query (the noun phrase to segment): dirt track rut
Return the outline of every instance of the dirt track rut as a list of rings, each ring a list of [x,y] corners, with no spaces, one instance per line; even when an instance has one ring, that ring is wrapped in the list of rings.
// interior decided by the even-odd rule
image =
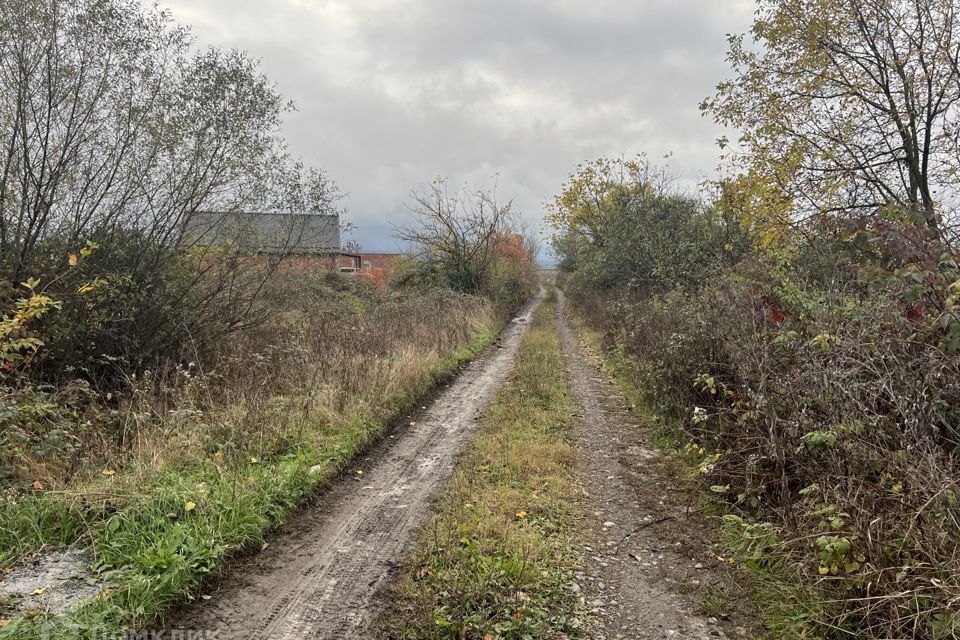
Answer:
[[[416,540],[418,531],[431,515],[431,503],[451,475],[457,456],[469,440],[478,418],[510,368],[538,299],[503,332],[497,344],[469,366],[417,417],[415,426],[403,429],[378,447],[361,466],[364,475],[338,481],[320,501],[292,521],[265,550],[252,558],[205,600],[173,617],[170,628],[215,631],[218,640],[289,640],[307,638],[364,639],[383,599],[383,590]]]
[[[685,521],[686,511],[682,504],[677,504],[671,478],[657,471],[652,463],[660,454],[644,439],[644,431],[624,407],[624,400],[605,376],[587,357],[564,312],[565,298],[559,293],[558,326],[567,361],[569,382],[577,402],[580,424],[576,438],[580,459],[580,471],[585,519],[583,530],[590,543],[587,549],[588,564],[583,576],[590,584],[594,609],[600,614],[601,624],[589,636],[597,640],[629,639],[634,640],[722,640],[725,636],[717,620],[697,613],[693,605],[670,587],[670,582],[712,579],[704,564],[687,556],[679,541],[666,532],[660,533],[654,525],[663,520]]]

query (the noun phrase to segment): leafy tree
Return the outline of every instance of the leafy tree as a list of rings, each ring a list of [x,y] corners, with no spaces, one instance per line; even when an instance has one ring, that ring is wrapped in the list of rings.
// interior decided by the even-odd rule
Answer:
[[[76,365],[93,379],[98,368],[146,365],[161,356],[177,358],[180,347],[200,348],[223,333],[263,319],[265,307],[257,302],[265,284],[286,252],[250,261],[238,244],[200,242],[191,236],[191,221],[199,212],[240,210],[325,213],[336,212],[337,188],[327,176],[290,159],[277,132],[282,116],[290,107],[247,54],[233,50],[196,50],[190,33],[157,8],[147,9],[137,0],[10,0],[0,3],[0,309],[14,305],[20,283],[34,277],[49,286],[49,294],[64,304],[54,326],[48,328],[47,370],[56,376]],[[67,258],[89,240],[101,247],[92,258],[73,270]],[[77,289],[95,279],[99,287],[82,298]]]
[[[730,156],[736,165],[753,173],[753,179],[781,191],[801,217],[824,213],[842,215],[874,212],[885,207],[896,206],[938,235],[943,231],[943,210],[957,201],[957,114],[960,103],[960,25],[954,0],[761,0],[750,34],[730,36],[728,57],[735,76],[719,85],[715,96],[701,105],[722,124],[738,128],[741,148]]]
[[[576,282],[597,293],[631,290],[642,294],[666,290],[676,286],[698,286],[722,266],[734,263],[746,247],[738,213],[727,207],[705,206],[701,200],[676,188],[670,172],[652,166],[641,157],[636,159],[601,159],[579,166],[570,176],[562,191],[551,204],[548,217],[556,231],[553,241],[554,250],[561,257],[561,270],[576,273]]]

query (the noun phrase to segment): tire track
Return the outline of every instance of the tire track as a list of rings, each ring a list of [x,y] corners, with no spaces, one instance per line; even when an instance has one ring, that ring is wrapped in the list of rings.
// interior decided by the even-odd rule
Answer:
[[[726,637],[717,620],[698,614],[693,605],[668,586],[667,579],[705,576],[700,564],[676,551],[676,541],[659,537],[655,525],[678,514],[666,514],[647,508],[638,491],[656,492],[655,472],[648,468],[648,462],[658,455],[644,439],[642,429],[622,407],[623,399],[587,358],[565,313],[565,297],[558,291],[558,329],[566,356],[570,385],[577,402],[580,424],[576,438],[580,456],[584,511],[593,515],[585,518],[584,525],[591,543],[588,547],[590,560],[585,576],[592,584],[595,611],[600,614],[602,624],[590,637],[599,640],[722,640]]]
[[[542,292],[504,331],[496,344],[469,366],[417,417],[415,426],[396,434],[377,447],[364,464],[362,483],[346,477],[335,483],[319,502],[294,519],[266,550],[249,559],[246,565],[225,580],[209,598],[183,610],[169,621],[171,629],[216,632],[217,640],[290,640],[306,638],[363,638],[381,605],[384,590],[417,540],[418,531],[430,518],[432,503],[450,477],[457,457],[471,437],[478,418],[510,369],[532,313],[542,298]]]

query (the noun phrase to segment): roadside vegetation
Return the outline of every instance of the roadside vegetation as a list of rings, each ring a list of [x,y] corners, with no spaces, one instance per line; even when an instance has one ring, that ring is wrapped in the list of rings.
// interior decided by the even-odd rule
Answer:
[[[952,638],[960,636],[960,537],[957,453],[960,398],[960,318],[956,313],[960,253],[956,244],[956,141],[952,119],[960,94],[960,72],[955,62],[957,15],[953,2],[797,2],[761,0],[751,34],[731,37],[729,57],[734,73],[702,107],[721,123],[739,130],[738,141],[722,140],[725,176],[694,191],[677,185],[668,171],[643,159],[603,159],[577,167],[553,204],[554,243],[574,310],[589,326],[603,333],[607,359],[628,386],[640,394],[662,437],[700,474],[705,496],[721,505],[718,526],[764,617],[771,638]]]
[[[98,585],[97,596],[79,603],[68,615],[46,612],[29,593],[3,603],[12,620],[0,629],[4,637],[68,637],[95,629],[111,630],[148,623],[170,606],[182,601],[212,574],[219,573],[230,554],[259,548],[264,536],[383,433],[390,421],[402,417],[435,385],[494,338],[501,324],[485,299],[447,292],[409,294],[378,290],[354,279],[332,274],[295,282],[304,308],[285,298],[284,313],[275,322],[230,338],[223,346],[226,356],[209,369],[188,363],[138,376],[113,404],[92,394],[78,398],[34,390],[24,382],[6,391],[5,433],[20,435],[21,444],[3,451],[9,467],[17,470],[6,491],[0,509],[0,564],[13,568],[35,555],[71,546],[89,550],[90,570],[78,567],[82,577]]]
[[[13,1],[0,5],[0,121],[13,124],[0,132],[0,583],[68,549],[75,553],[77,579],[0,596],[0,638],[86,638],[151,624],[171,607],[192,597],[203,582],[224,571],[231,556],[258,549],[266,535],[344,468],[430,391],[493,340],[503,323],[534,291],[533,251],[514,222],[509,203],[499,205],[496,218],[479,217],[466,202],[446,215],[463,231],[456,251],[413,251],[389,283],[378,279],[302,267],[293,228],[280,245],[263,252],[240,237],[196,235],[191,222],[204,211],[250,211],[337,216],[340,196],[334,180],[288,156],[276,129],[288,105],[246,53],[213,49],[197,52],[188,31],[160,11],[132,0]],[[63,608],[47,599],[81,584]],[[457,275],[464,268],[474,276],[467,282]]]
[[[584,627],[586,612],[581,596],[570,590],[580,562],[573,499],[574,452],[570,440],[573,423],[572,400],[566,383],[564,357],[556,330],[556,297],[552,291],[534,314],[530,329],[523,339],[515,367],[483,417],[475,441],[459,463],[453,481],[441,499],[434,520],[424,528],[419,545],[395,591],[393,606],[381,616],[379,635],[386,638],[542,638],[575,636]]]

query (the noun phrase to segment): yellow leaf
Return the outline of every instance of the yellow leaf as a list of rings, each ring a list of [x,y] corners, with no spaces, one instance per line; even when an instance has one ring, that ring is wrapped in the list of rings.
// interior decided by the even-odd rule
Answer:
[[[45,586],[34,590],[31,594],[32,595],[37,596],[42,595],[46,590]]]
[[[522,511],[519,511],[515,514],[518,519],[522,519],[527,517],[527,515],[528,515],[526,511],[520,510]]]
[[[78,262],[78,257],[76,254],[70,253],[68,256],[69,266],[73,267],[74,265],[75,267]]]
[[[37,490],[41,490],[45,487],[41,481],[37,480],[38,481],[34,481],[32,485],[33,489]]]
[[[192,501],[187,501],[185,504],[185,510],[189,512],[190,511],[194,510],[196,507],[196,503]]]
[[[818,571],[819,575],[825,575],[829,573],[829,568],[825,566],[819,566]]]
[[[219,464],[223,462],[224,460],[224,455],[222,451],[218,451],[214,456],[214,461]]]
[[[115,475],[115,471],[111,469],[105,469],[100,473],[104,476],[108,476],[107,477]]]

